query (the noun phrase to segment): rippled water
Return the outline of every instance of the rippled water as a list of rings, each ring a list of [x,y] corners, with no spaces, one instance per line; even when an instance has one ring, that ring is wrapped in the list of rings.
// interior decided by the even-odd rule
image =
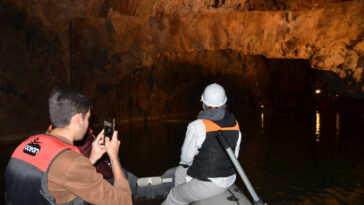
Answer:
[[[265,113],[236,113],[243,134],[243,138],[239,160],[259,196],[270,204],[364,204],[364,151],[363,147],[364,137],[364,118],[362,112],[339,112],[331,110],[316,110],[309,112]],[[168,120],[118,125],[119,135],[122,142],[120,152],[120,156],[123,166],[138,176],[148,176],[159,175],[172,166],[176,166],[179,161],[180,149],[183,143],[186,126],[193,117],[182,120]],[[4,148],[0,153],[2,158],[1,163],[1,171],[2,179],[6,163],[13,147]],[[238,179],[237,184],[243,186],[242,180]],[[2,191],[4,186],[2,181]]]

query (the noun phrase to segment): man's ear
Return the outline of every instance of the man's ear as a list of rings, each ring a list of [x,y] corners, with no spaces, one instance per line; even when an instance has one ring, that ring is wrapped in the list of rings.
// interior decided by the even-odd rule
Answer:
[[[76,114],[72,116],[71,121],[70,125],[71,124],[74,126],[81,126],[83,125],[82,114],[80,113],[76,113]]]
[[[77,113],[78,116],[76,116],[80,119],[78,119],[80,123],[81,128],[82,127],[84,122],[84,117],[83,119],[82,113]]]

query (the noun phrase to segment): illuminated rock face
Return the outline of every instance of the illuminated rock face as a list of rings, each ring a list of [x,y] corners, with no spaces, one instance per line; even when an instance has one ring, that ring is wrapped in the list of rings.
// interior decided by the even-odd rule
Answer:
[[[13,0],[0,0],[0,42],[0,98],[0,121],[5,122],[4,127],[17,127],[13,122],[22,120],[32,123],[23,123],[32,128],[41,124],[48,124],[47,115],[47,99],[50,92],[55,86],[70,85],[80,88],[95,100],[95,120],[107,116],[114,116],[121,120],[149,118],[171,113],[187,112],[198,109],[200,105],[198,101],[204,86],[208,83],[215,81],[223,83],[237,101],[250,102],[249,98],[259,101],[275,79],[270,76],[272,63],[265,62],[265,58],[295,59],[306,59],[313,68],[332,72],[351,83],[346,89],[355,92],[364,92],[363,78],[364,60],[364,8],[362,0],[350,1],[326,0],[314,1],[293,0],[289,1],[237,0],[164,0],[156,1],[134,0],[126,1],[104,0],[45,1]],[[277,86],[282,89],[293,89],[289,86]],[[302,91],[304,82],[296,87]],[[307,70],[296,71],[305,75]]]
[[[136,0],[132,1],[115,1],[111,0],[97,1],[72,1],[62,2],[47,0],[49,1],[13,1],[31,17],[38,18],[44,30],[51,30],[58,34],[66,50],[69,46],[69,41],[80,39],[68,39],[70,30],[82,30],[95,40],[107,41],[97,47],[107,50],[109,55],[121,52],[139,51],[143,52],[143,64],[149,67],[152,63],[151,59],[162,52],[189,52],[193,51],[231,49],[239,51],[247,55],[262,55],[268,58],[296,58],[309,60],[312,68],[332,71],[339,74],[343,78],[348,76],[360,82],[363,74],[364,32],[364,8],[362,0],[350,1],[327,0],[313,1],[292,0],[288,1],[269,1],[257,0],[253,1],[235,0],[228,1],[222,0],[171,0],[149,1]],[[97,44],[100,42],[88,42]]]
[[[216,50],[227,49],[236,50],[248,55],[263,55],[268,58],[295,58],[306,59],[310,61],[311,67],[324,70],[329,70],[339,74],[343,78],[348,76],[360,83],[363,74],[364,28],[364,10],[362,1],[346,2],[338,4],[332,4],[325,7],[311,10],[289,11],[254,11],[250,12],[224,11],[212,11],[198,14],[183,16],[169,16],[137,17],[124,16],[116,12],[110,12],[109,17],[116,35],[119,50],[128,50],[137,48],[146,52],[150,55],[164,51],[181,52],[187,52],[205,50]],[[135,41],[135,32],[140,40]],[[125,31],[136,31],[129,33]]]

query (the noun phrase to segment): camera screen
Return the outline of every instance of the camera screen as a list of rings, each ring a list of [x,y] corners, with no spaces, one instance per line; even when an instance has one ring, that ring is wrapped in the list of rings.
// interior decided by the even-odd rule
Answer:
[[[107,137],[111,138],[113,134],[113,126],[114,128],[113,123],[113,121],[105,120],[104,123],[104,135]]]

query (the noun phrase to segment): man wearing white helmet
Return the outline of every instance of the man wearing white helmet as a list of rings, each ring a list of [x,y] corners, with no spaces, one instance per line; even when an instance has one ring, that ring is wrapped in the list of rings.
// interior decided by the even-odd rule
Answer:
[[[235,156],[238,157],[241,139],[241,134],[238,123],[233,114],[228,111],[226,106],[227,98],[223,87],[215,83],[206,86],[201,98],[203,110],[198,114],[197,119],[190,123],[188,126],[185,139],[182,148],[180,166],[178,166],[175,175],[175,186],[170,192],[163,204],[166,205],[178,205],[187,204],[196,201],[209,198],[224,192],[234,183],[236,176],[234,167],[224,150],[215,137],[218,131],[222,132],[230,146],[235,152]]]

